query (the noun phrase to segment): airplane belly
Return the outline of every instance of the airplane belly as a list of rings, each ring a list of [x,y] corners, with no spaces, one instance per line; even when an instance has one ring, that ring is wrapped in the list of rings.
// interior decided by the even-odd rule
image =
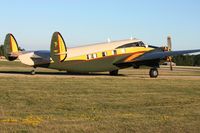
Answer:
[[[110,71],[114,70],[119,69],[119,68],[112,64],[112,61],[108,59],[109,60],[99,60],[87,61],[85,62],[70,68],[69,67],[69,71],[73,71],[77,72],[75,71],[84,72],[101,72]]]
[[[87,72],[99,72],[112,71],[120,68],[116,67],[118,66],[113,65],[113,63],[111,62],[113,62],[115,58],[107,58],[105,59],[101,59],[86,61],[68,61],[58,64],[56,63],[50,64],[49,68],[57,69],[62,70],[68,71],[71,72],[81,72],[79,73],[84,72],[82,73]]]

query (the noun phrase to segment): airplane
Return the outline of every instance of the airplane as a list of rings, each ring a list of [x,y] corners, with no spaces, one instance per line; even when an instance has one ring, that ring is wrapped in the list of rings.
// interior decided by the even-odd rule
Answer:
[[[65,71],[68,73],[80,73],[103,72],[109,72],[110,75],[114,76],[118,75],[118,71],[125,68],[132,67],[137,69],[142,66],[146,66],[150,67],[149,76],[152,78],[157,78],[159,74],[158,69],[163,61],[167,60],[171,62],[173,56],[192,53],[200,52],[200,49],[190,50],[172,51],[171,46],[171,37],[168,37],[166,47],[159,47],[151,45],[144,44],[141,40],[132,38],[127,40],[113,41],[109,41],[104,43],[100,43],[89,45],[77,47],[70,48],[66,47],[66,44],[62,36],[59,32],[54,32],[51,41],[50,51],[46,51],[42,50],[38,51],[19,51],[18,44],[14,36],[10,33],[6,35],[4,43],[4,55],[7,60],[12,61],[16,60],[18,58],[22,63],[30,66],[34,68],[31,72],[33,76],[35,73],[35,69],[38,67],[53,69],[56,69],[60,71]]]

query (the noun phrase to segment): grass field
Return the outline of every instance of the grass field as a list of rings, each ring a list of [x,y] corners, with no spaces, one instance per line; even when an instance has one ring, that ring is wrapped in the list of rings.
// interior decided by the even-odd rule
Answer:
[[[200,69],[193,69],[177,68],[172,72],[165,68],[160,68],[160,77],[156,79],[150,79],[148,75],[148,69],[137,70],[127,69],[120,71],[121,76],[113,77],[108,76],[103,73],[92,75],[68,75],[52,70],[38,69],[39,74],[34,76],[29,75],[30,68],[24,66],[17,62],[0,62],[0,132],[60,132],[84,132],[88,133],[99,132],[104,132],[109,133],[114,132],[118,133],[133,132],[190,132],[200,132]]]

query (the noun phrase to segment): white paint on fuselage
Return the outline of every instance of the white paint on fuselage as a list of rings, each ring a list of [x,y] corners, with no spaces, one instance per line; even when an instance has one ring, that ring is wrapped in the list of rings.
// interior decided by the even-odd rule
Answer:
[[[68,55],[67,56],[68,58],[72,58],[78,56],[85,55],[93,53],[96,53],[102,51],[102,52],[104,51],[113,50],[120,46],[124,45],[125,44],[139,42],[142,40],[135,39],[133,40],[125,40],[117,41],[102,43],[88,45],[71,48],[68,48],[67,51]]]
[[[84,55],[92,53],[95,53],[101,51],[106,51],[116,49],[116,48],[125,44],[139,42],[142,40],[133,39],[135,40],[125,40],[117,41],[102,43],[95,44],[83,46],[78,47],[70,48],[67,49],[67,58],[72,58],[78,56]],[[23,53],[19,55],[19,60],[24,64],[31,66],[37,65],[43,63],[43,61],[38,62],[34,62],[33,58],[37,57],[45,60],[46,63],[48,61],[46,60],[51,60],[49,56],[49,59],[44,59],[44,58],[39,56],[33,52],[32,51],[30,52]],[[124,52],[125,54],[125,51]]]

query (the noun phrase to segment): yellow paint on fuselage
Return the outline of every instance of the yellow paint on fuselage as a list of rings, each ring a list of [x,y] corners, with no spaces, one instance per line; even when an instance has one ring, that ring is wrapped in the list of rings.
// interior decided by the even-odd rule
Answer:
[[[100,58],[107,57],[115,55],[116,56],[124,54],[131,54],[132,52],[134,55],[133,54],[132,58],[128,58],[130,59],[126,60],[127,62],[139,56],[148,51],[153,50],[153,48],[139,47],[130,47],[126,48],[122,48],[110,50],[105,51],[101,51],[94,53],[89,53],[85,55],[78,56],[69,58],[68,58],[64,61],[80,60],[89,60],[96,59]],[[91,54],[95,54],[98,56],[95,58],[88,59],[87,56],[88,55],[93,55]],[[101,55],[103,54],[101,53],[106,52],[106,56]],[[116,54],[113,54],[113,51],[116,50]],[[137,54],[135,54],[133,53],[138,53]],[[137,52],[142,52],[140,53]]]

